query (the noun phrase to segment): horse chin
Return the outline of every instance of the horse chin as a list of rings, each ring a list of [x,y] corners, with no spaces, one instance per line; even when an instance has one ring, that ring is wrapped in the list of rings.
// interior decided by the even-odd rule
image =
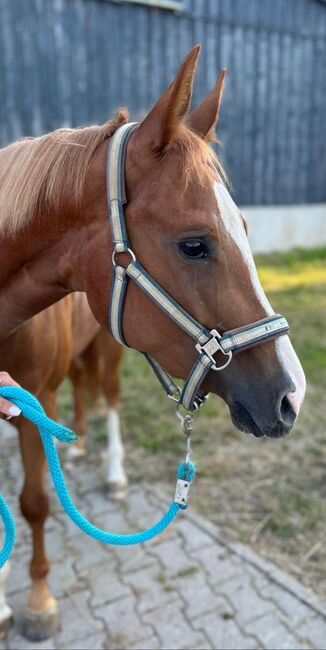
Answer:
[[[292,426],[280,425],[269,427],[267,425],[262,428],[259,426],[244,405],[239,402],[235,402],[229,406],[232,421],[236,428],[243,432],[254,435],[256,438],[262,437],[281,438],[287,435],[291,430]]]

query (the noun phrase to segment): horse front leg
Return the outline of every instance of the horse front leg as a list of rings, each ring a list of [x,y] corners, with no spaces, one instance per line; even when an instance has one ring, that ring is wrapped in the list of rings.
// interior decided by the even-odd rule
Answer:
[[[108,333],[103,330],[100,334],[101,338],[101,349],[104,360],[104,366],[103,389],[108,403],[107,420],[108,446],[108,455],[109,461],[107,477],[107,484],[113,497],[120,499],[126,497],[128,482],[123,463],[124,459],[124,449],[121,436],[120,415],[120,394],[121,390],[120,377],[120,369],[123,353],[123,347],[112,338]]]
[[[33,641],[41,641],[53,635],[58,628],[59,620],[58,605],[49,588],[47,578],[50,568],[50,563],[45,551],[44,525],[49,513],[49,501],[46,484],[47,470],[47,464],[40,436],[34,425],[22,418],[19,427],[22,458],[25,474],[25,480],[20,499],[21,510],[24,517],[30,526],[32,533],[32,558],[30,566],[30,573],[32,581],[32,586],[24,618],[22,624],[24,636]],[[51,394],[41,398],[42,403],[49,416],[56,419],[55,395]]]

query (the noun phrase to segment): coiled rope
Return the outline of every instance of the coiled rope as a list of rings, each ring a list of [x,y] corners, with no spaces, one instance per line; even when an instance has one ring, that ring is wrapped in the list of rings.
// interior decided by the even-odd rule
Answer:
[[[0,387],[0,396],[12,402],[20,408],[23,415],[37,426],[41,436],[50,471],[57,495],[64,510],[71,519],[84,533],[105,544],[126,546],[143,543],[162,533],[172,522],[176,517],[180,509],[188,507],[174,500],[166,513],[161,520],[152,527],[144,531],[128,535],[111,534],[91,524],[79,511],[73,502],[68,490],[63,474],[55,443],[54,438],[68,444],[79,439],[74,432],[50,419],[37,399],[29,392],[19,387]],[[16,535],[13,516],[4,498],[0,494],[0,514],[5,527],[5,540],[0,555],[0,568],[7,562],[14,548]],[[190,485],[195,477],[196,469],[193,463],[189,462],[180,464],[178,471],[178,479]]]

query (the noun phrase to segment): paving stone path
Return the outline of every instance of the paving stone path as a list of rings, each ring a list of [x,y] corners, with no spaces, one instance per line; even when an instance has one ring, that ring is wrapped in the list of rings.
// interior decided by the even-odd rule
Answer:
[[[18,542],[11,564],[11,573],[8,583],[8,601],[14,609],[16,620],[7,638],[0,642],[0,648],[8,650],[51,649],[180,649],[291,649],[309,648],[321,650],[326,649],[326,609],[314,595],[275,567],[260,558],[243,545],[226,543],[217,528],[190,509],[161,537],[141,547],[117,548],[104,546],[80,533],[62,512],[52,492],[51,499],[51,514],[47,527],[48,550],[52,563],[50,582],[53,593],[58,599],[61,613],[61,629],[54,638],[38,644],[26,642],[19,632],[19,614],[27,598],[29,582],[28,565],[30,554],[30,535],[26,525],[17,512]],[[146,527],[158,519],[168,503],[158,489],[154,492],[147,486],[132,486],[127,502],[114,503],[107,498],[100,470],[88,469],[86,460],[72,472],[66,467],[69,486],[79,508],[94,523],[111,531],[130,532]],[[16,512],[21,472],[15,437],[9,431],[2,446],[0,466],[2,491]]]

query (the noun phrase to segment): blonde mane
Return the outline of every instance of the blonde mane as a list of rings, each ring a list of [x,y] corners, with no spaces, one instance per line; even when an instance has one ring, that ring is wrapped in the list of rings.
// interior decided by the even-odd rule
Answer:
[[[0,151],[0,232],[11,235],[18,231],[45,208],[49,209],[58,207],[63,196],[68,195],[73,203],[78,204],[82,196],[87,171],[91,160],[97,147],[114,133],[117,128],[128,120],[128,111],[122,108],[118,113],[116,118],[100,126],[96,125],[77,129],[60,129],[38,138],[23,139],[12,144]]]
[[[40,137],[20,140],[0,150],[0,232],[12,236],[43,211],[59,208],[62,197],[67,196],[73,204],[78,205],[82,197],[87,172],[92,158],[98,146],[113,134],[120,125],[128,121],[128,113],[126,109],[119,109],[116,118],[104,124],[75,129],[60,129]],[[209,144],[181,123],[172,144],[173,148],[177,147],[180,153],[181,166],[186,186],[191,177],[201,184],[216,178],[215,166],[224,181],[228,180],[221,164]],[[206,164],[209,159],[213,165]]]

